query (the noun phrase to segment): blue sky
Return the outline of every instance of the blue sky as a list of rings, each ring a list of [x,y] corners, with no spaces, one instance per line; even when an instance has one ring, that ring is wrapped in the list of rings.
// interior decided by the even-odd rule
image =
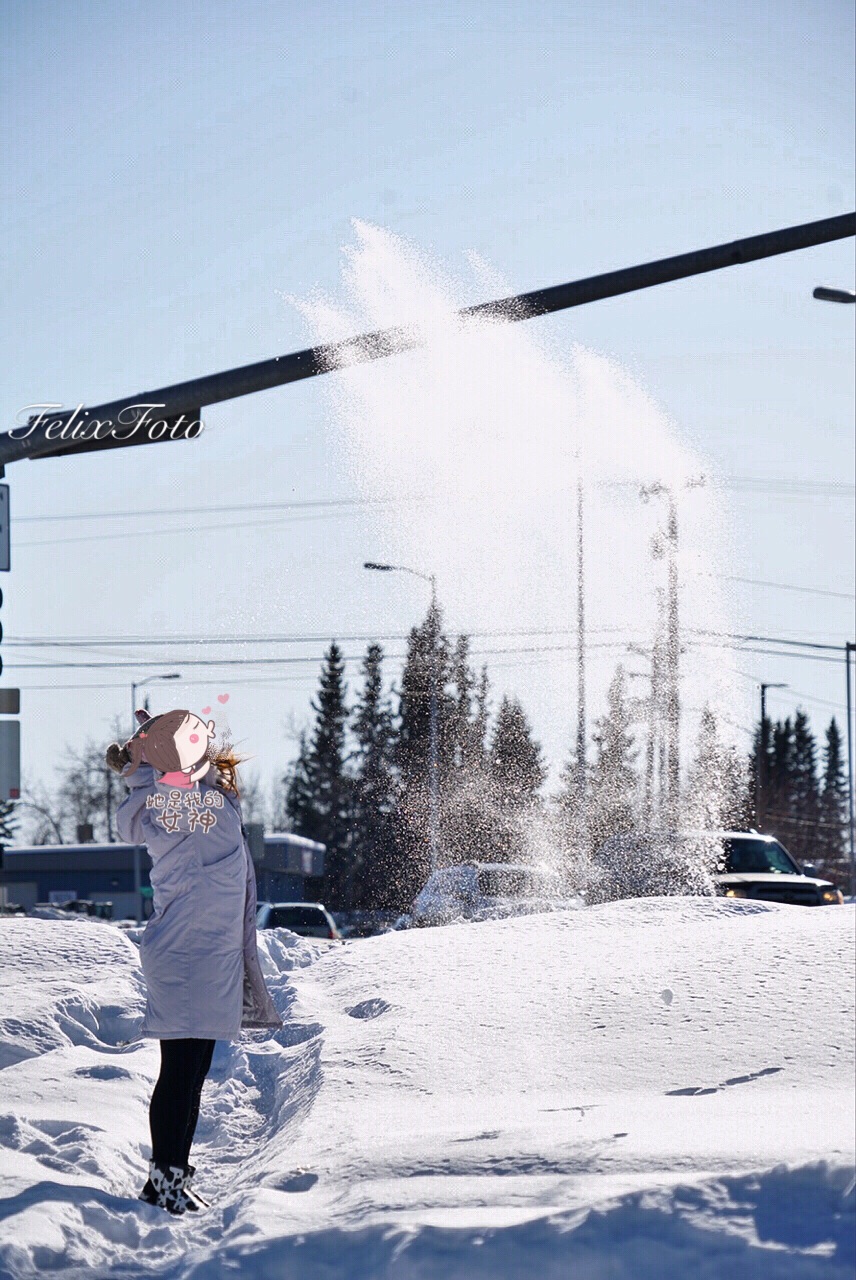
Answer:
[[[854,207],[854,9],[842,0],[768,5],[505,2],[438,4],[17,3],[5,0],[2,78],[4,285],[2,413],[10,427],[24,404],[98,402],[305,346],[305,322],[283,296],[340,292],[341,253],[357,217],[405,236],[454,272],[473,249],[518,289],[529,289],[847,211]],[[84,734],[101,740],[130,701],[130,679],[179,667],[187,648],[123,651],[134,667],[37,669],[20,663],[119,660],[123,653],[13,645],[13,640],[268,632],[321,636],[404,632],[422,608],[417,583],[380,596],[354,569],[372,550],[346,516],[230,531],[216,515],[188,516],[175,537],[147,536],[157,518],[48,520],[44,517],[353,497],[353,483],[330,452],[322,389],[313,381],[208,410],[205,443],[12,465],[13,571],[3,577],[4,683],[22,687],[24,771],[49,781],[55,754]],[[812,301],[815,283],[854,285],[852,240],[535,320],[552,342],[580,342],[625,364],[723,475],[744,478],[732,491],[742,577],[846,595],[853,592],[853,309]],[[316,668],[306,664],[278,683],[251,685],[245,668],[212,669],[177,687],[192,707],[228,688],[233,732],[255,752],[264,775],[282,767],[293,751],[286,732],[305,720]],[[853,599],[744,585],[739,608],[757,633],[841,642],[853,634]],[[745,674],[791,685],[770,696],[774,715],[804,704],[819,727],[843,700],[843,671],[828,664],[756,656]],[[320,653],[322,640],[292,652]],[[449,625],[468,627],[460,608]]]

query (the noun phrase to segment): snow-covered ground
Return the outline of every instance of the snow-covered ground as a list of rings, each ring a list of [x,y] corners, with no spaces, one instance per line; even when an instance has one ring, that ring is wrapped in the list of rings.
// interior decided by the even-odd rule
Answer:
[[[625,901],[586,910],[398,933],[339,945],[303,940],[281,931],[262,936],[263,962],[286,1027],[275,1039],[248,1045],[218,1045],[194,1150],[199,1189],[215,1202],[206,1214],[175,1219],[136,1200],[148,1157],[147,1107],[159,1057],[155,1041],[120,1048],[142,1006],[141,979],[134,942],[107,923],[0,919],[0,1274],[17,1278],[58,1271],[66,1276],[322,1278],[624,1280],[852,1277],[854,1265],[854,907],[807,909],[722,900],[675,898]]]

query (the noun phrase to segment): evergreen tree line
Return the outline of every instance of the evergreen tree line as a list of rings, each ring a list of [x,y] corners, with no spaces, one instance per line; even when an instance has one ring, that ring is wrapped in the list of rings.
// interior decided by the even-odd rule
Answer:
[[[443,634],[439,610],[433,608],[422,625],[411,631],[399,689],[391,695],[384,691],[382,647],[370,644],[362,666],[360,691],[350,707],[341,650],[334,643],[323,660],[312,732],[301,736],[297,758],[284,780],[284,818],[292,830],[327,845],[327,873],[318,890],[333,908],[408,908],[429,873],[430,703],[433,663],[437,674],[439,845],[441,866],[467,860],[510,861],[546,856],[559,864],[572,888],[580,887],[593,854],[610,836],[661,827],[665,822],[645,784],[645,735],[620,665],[608,689],[606,713],[594,723],[590,755],[581,776],[574,758],[566,765],[558,795],[543,797],[547,767],[520,700],[505,695],[491,718],[487,669],[473,670],[466,635],[453,643]],[[684,830],[757,829],[777,835],[800,860],[813,861],[826,876],[847,884],[847,798],[841,734],[834,719],[828,725],[821,763],[806,713],[755,732],[755,748],[748,758],[723,739],[713,710],[705,707],[683,790],[679,820]]]
[[[431,689],[436,697],[436,754],[439,844],[445,864],[474,858],[505,862],[519,855],[521,815],[536,810],[547,770],[519,699],[503,696],[492,725],[488,711],[489,683],[485,667],[477,672],[471,664],[469,638],[460,635],[454,643],[443,633],[439,608],[431,607],[423,624],[410,632],[400,686],[394,695],[384,691],[382,646],[370,644],[363,660],[359,695],[350,707],[341,649],[333,642],[324,658],[314,709],[314,728],[300,737],[298,755],[284,781],[284,815],[291,830],[327,845],[323,898],[334,909],[372,908],[407,909],[427,878],[430,864],[429,840],[431,797]]]
[[[548,769],[519,699],[505,695],[492,715],[487,669],[472,667],[468,636],[450,640],[443,632],[440,610],[435,606],[409,636],[399,687],[389,692],[384,685],[382,646],[369,644],[362,665],[358,690],[351,702],[341,648],[333,642],[323,660],[310,730],[300,735],[297,757],[276,786],[272,807],[266,806],[258,778],[241,770],[242,804],[246,821],[267,821],[268,829],[288,829],[327,845],[324,881],[307,887],[335,909],[365,908],[407,910],[429,874],[431,690],[436,677],[439,863],[548,859],[564,872],[571,891],[584,887],[592,856],[611,836],[668,827],[672,820],[659,810],[646,769],[647,732],[620,665],[609,687],[605,714],[595,721],[585,768],[569,759],[556,795],[542,795]],[[848,883],[847,786],[842,733],[833,717],[820,751],[806,714],[757,725],[748,758],[722,739],[714,712],[706,706],[684,783],[679,820],[681,830],[756,829],[776,835],[799,860],[811,862],[843,888]],[[103,744],[87,741],[80,749],[67,749],[56,788],[25,784],[23,796],[0,811],[0,841],[37,844],[74,842],[79,824],[91,824],[96,840],[115,840],[115,812],[125,793],[124,783],[104,766]]]
[[[753,751],[750,761],[750,792],[747,807],[753,812],[758,829],[776,835],[799,860],[815,863],[823,874],[845,887],[848,880],[848,790],[843,736],[834,716],[827,725],[821,752],[804,710],[798,710],[793,719],[759,722],[755,730]]]

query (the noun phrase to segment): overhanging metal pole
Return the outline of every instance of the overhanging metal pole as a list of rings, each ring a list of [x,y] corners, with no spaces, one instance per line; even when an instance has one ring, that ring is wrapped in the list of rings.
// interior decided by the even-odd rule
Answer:
[[[850,213],[759,235],[462,309],[457,313],[460,320],[519,321],[728,267],[819,245],[856,235],[856,212]],[[424,345],[425,338],[417,329],[393,328],[360,335],[349,340],[322,345],[85,409],[76,421],[91,431],[94,421],[117,423],[119,414],[132,406],[157,405],[165,418],[198,413],[202,407],[273,388],[354,364],[375,360]],[[17,435],[0,435],[0,466],[22,458],[57,452],[58,440],[47,436],[44,424],[24,434],[26,427],[16,427]],[[60,442],[63,452],[74,450],[76,441]]]

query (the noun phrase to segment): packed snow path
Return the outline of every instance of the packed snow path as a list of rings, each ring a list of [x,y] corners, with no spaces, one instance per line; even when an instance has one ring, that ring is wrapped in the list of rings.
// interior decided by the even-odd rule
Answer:
[[[136,1200],[148,1159],[147,1106],[159,1061],[155,1041],[119,1048],[143,1006],[135,944],[108,923],[0,920],[0,1274],[16,1278],[60,1271],[64,1276],[340,1278],[514,1278],[615,1280],[852,1277],[854,1261],[854,908],[805,909],[712,899],[627,900],[587,910],[391,934],[339,945],[303,940],[280,930],[259,939],[265,972],[286,1026],[275,1038],[251,1045],[218,1045],[194,1149],[199,1189],[215,1203],[205,1215],[175,1219]]]

